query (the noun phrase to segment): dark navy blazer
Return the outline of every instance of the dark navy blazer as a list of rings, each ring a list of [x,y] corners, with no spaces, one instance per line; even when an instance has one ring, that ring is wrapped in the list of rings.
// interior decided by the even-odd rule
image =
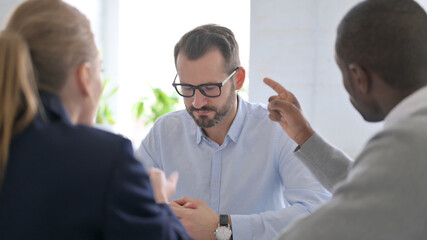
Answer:
[[[45,117],[41,114],[22,132],[13,138],[10,149],[10,154],[3,186],[0,195],[0,240],[49,239],[177,239],[189,239],[187,233],[167,204],[155,204],[153,193],[145,168],[134,157],[130,141],[119,136],[89,127],[72,125],[59,98],[52,94],[41,92],[41,97],[45,110]]]

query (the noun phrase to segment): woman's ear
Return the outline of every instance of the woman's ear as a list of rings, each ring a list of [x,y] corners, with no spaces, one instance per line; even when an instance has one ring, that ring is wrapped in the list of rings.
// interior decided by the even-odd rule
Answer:
[[[83,63],[77,67],[76,71],[76,75],[77,85],[81,93],[85,96],[89,96],[90,94],[91,74],[91,65],[89,62],[85,62]]]
[[[355,90],[361,93],[366,94],[371,90],[372,83],[368,72],[360,65],[355,63],[351,63],[348,68],[349,70],[350,77],[350,81],[352,81],[352,85],[354,86]]]
[[[237,79],[236,86],[236,90],[238,90],[242,88],[245,80],[245,69],[243,67],[239,67],[239,69],[237,69],[236,73]]]

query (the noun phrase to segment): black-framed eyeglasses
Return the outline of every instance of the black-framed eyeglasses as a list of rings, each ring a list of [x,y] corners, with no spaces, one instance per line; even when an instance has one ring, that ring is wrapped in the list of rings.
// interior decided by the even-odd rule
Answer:
[[[178,74],[177,73],[172,84],[176,90],[178,94],[184,97],[193,97],[197,88],[204,96],[212,98],[218,97],[222,94],[221,93],[222,86],[224,86],[228,80],[232,78],[239,68],[240,67],[236,67],[233,71],[225,80],[219,83],[213,83],[203,84],[196,86],[188,84],[185,84],[175,83],[178,77],[179,78]]]

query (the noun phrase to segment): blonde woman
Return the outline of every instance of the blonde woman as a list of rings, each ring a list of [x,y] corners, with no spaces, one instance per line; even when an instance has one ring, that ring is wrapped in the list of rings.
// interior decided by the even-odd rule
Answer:
[[[149,177],[140,163],[134,158],[130,142],[124,138],[89,127],[92,123],[101,92],[100,61],[88,20],[78,10],[59,0],[30,0],[20,5],[15,11],[5,29],[0,35],[0,239],[185,239],[189,237],[166,203],[175,189],[177,177],[167,180],[162,172],[156,170],[151,175],[156,190],[153,194]]]

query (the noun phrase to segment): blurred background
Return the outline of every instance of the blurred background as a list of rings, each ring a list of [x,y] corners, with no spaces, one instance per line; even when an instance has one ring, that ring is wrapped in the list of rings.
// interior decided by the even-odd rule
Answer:
[[[79,9],[90,19],[103,62],[104,90],[97,117],[97,126],[123,135],[131,139],[136,148],[157,117],[167,112],[184,108],[181,98],[176,95],[171,84],[176,73],[173,55],[173,47],[183,34],[200,25],[210,23],[216,23],[230,28],[235,34],[240,47],[241,63],[247,72],[247,78],[243,89],[239,94],[249,101],[267,104],[268,97],[275,93],[262,83],[263,77],[269,77],[278,81],[298,97],[306,115],[315,130],[326,139],[353,157],[357,156],[366,142],[376,131],[382,127],[382,123],[366,123],[352,106],[342,85],[341,74],[334,60],[334,44],[337,25],[346,12],[359,1],[355,0],[267,0],[180,0],[147,1],[135,0],[64,0]],[[14,8],[24,0],[0,0],[0,29],[3,29]],[[425,9],[427,0],[418,1]]]

